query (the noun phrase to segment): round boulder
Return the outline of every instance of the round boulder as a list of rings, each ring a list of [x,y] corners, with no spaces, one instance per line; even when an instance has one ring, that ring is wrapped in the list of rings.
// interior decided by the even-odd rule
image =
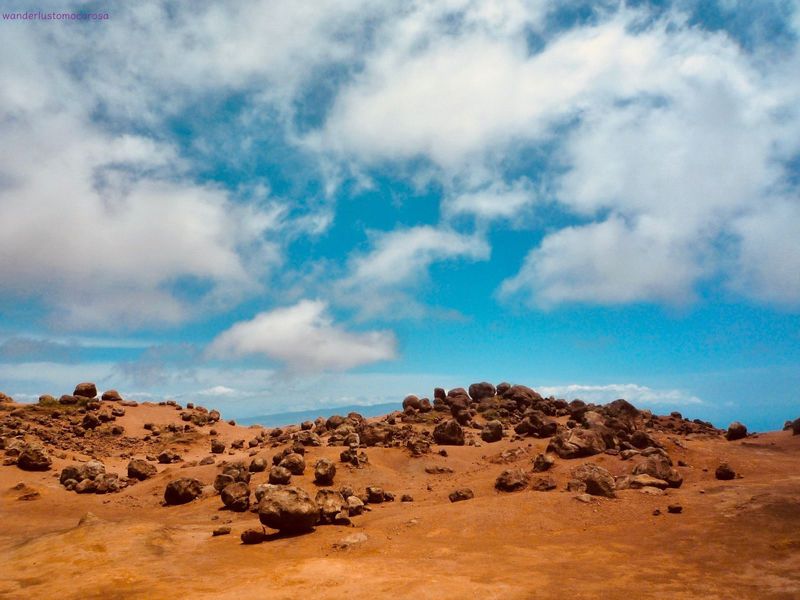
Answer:
[[[293,486],[284,487],[267,490],[258,505],[258,512],[261,523],[266,526],[284,533],[302,533],[312,529],[319,519],[319,508],[304,490]]]
[[[522,490],[529,484],[529,477],[526,472],[519,468],[515,468],[505,470],[496,478],[495,487],[498,491],[511,492]]]
[[[314,472],[315,482],[320,485],[332,485],[333,483],[336,472],[336,466],[331,460],[323,458],[318,460],[315,466]]]
[[[178,505],[185,504],[199,497],[202,493],[203,484],[198,480],[193,478],[180,478],[167,484],[164,494],[165,505]]]
[[[726,434],[726,439],[729,441],[733,441],[741,439],[747,437],[747,427],[743,424],[737,421],[735,421],[729,425]]]
[[[488,443],[499,442],[503,436],[503,428],[502,423],[498,420],[493,420],[486,423],[486,424],[481,432],[481,436],[482,440]]]
[[[29,471],[44,471],[49,470],[52,464],[52,460],[44,448],[37,446],[29,446],[24,448],[19,455],[17,461],[17,466],[21,469]]]

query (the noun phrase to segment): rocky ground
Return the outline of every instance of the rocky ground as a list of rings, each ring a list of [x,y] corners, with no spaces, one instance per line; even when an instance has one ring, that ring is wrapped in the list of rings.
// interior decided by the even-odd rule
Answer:
[[[800,419],[773,433],[751,434],[737,422],[724,431],[676,413],[658,417],[620,400],[601,407],[543,397],[525,386],[483,383],[448,391],[436,389],[433,400],[409,396],[399,412],[369,420],[357,414],[327,416],[285,428],[241,427],[202,407],[172,403],[139,404],[85,382],[61,398],[42,396],[38,405],[21,405],[0,393],[0,597],[5,598],[380,598],[721,598],[800,598]]]

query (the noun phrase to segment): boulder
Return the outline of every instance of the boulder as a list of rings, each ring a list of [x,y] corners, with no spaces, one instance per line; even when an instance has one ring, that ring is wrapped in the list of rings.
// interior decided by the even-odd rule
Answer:
[[[474,383],[469,386],[469,396],[475,401],[479,401],[485,398],[492,397],[496,394],[495,386],[493,384],[486,382],[481,382],[479,383]]]
[[[366,489],[366,498],[368,503],[373,504],[383,503],[386,499],[384,490],[380,487],[376,486],[368,486]]]
[[[555,464],[555,460],[552,455],[546,454],[538,454],[533,461],[533,470],[536,472],[543,472],[549,470]]]
[[[563,459],[569,459],[590,456],[604,452],[606,449],[606,444],[601,434],[595,430],[576,427],[576,428],[559,431],[551,439],[547,448],[547,452],[553,452]]]
[[[503,471],[497,478],[495,482],[495,488],[500,491],[507,492],[512,492],[521,490],[528,486],[529,482],[529,477],[526,472],[519,468],[511,468]]]
[[[268,480],[270,484],[281,485],[285,485],[290,482],[292,474],[288,469],[282,466],[273,466],[270,470]]]
[[[74,388],[73,396],[85,398],[95,398],[97,395],[97,389],[95,383],[85,382],[84,383],[80,383]]]
[[[268,464],[265,458],[260,456],[256,456],[258,457],[253,458],[248,467],[248,471],[252,473],[257,473],[264,472],[267,468]]]
[[[404,398],[402,403],[402,407],[405,411],[408,408],[412,408],[415,410],[421,410],[421,405],[420,401],[418,397],[414,395],[409,395]]]
[[[319,508],[319,517],[321,523],[332,523],[344,516],[349,516],[346,508],[346,503],[344,498],[340,492],[329,489],[318,490],[315,498],[315,502]],[[341,514],[345,511],[345,515]]]
[[[474,492],[469,488],[460,488],[451,492],[448,497],[451,502],[456,502],[468,500],[474,498]]]
[[[336,466],[331,460],[323,458],[318,460],[314,468],[314,474],[315,482],[320,485],[332,485],[333,483],[336,472]]]
[[[266,526],[284,533],[302,533],[312,529],[319,519],[319,508],[304,490],[293,486],[287,486],[267,490],[258,505],[258,512],[261,523]]]
[[[715,475],[716,479],[721,480],[731,480],[736,477],[736,473],[728,463],[724,462],[717,467],[715,471]]]
[[[481,432],[481,439],[488,443],[496,442],[501,440],[503,436],[503,424],[498,420],[494,420],[487,422]]]
[[[20,453],[17,459],[17,465],[20,469],[28,471],[44,471],[49,470],[52,464],[52,460],[49,455],[43,447],[35,445],[26,445]]]
[[[669,487],[669,483],[666,481],[647,474],[640,474],[631,477],[628,483],[628,486],[633,489],[640,489],[644,487],[652,487],[664,490]]]
[[[743,424],[737,421],[735,421],[729,425],[726,434],[726,439],[729,441],[733,441],[741,439],[747,437],[747,427]]]
[[[129,478],[141,481],[145,480],[157,474],[157,468],[153,465],[145,460],[141,459],[131,459],[127,466],[127,473]]]
[[[570,472],[573,479],[584,484],[586,493],[596,496],[602,496],[610,498],[615,497],[615,482],[613,476],[605,469],[593,463],[587,463],[577,467]]]
[[[672,467],[671,460],[663,454],[658,453],[648,456],[643,462],[637,463],[630,474],[635,475],[645,474],[665,481],[673,488],[679,488],[683,482],[683,478],[677,470]]]
[[[192,478],[185,477],[169,482],[165,488],[164,497],[165,504],[170,505],[178,505],[187,503],[201,496],[203,485],[199,480]]]
[[[309,430],[304,430],[297,433],[294,439],[303,446],[318,447],[322,445],[322,441],[319,435]]]
[[[117,390],[112,389],[104,392],[100,398],[104,401],[114,401],[118,402],[123,399],[120,394]]]
[[[226,449],[226,444],[222,440],[216,439],[211,439],[211,445],[210,449],[212,454],[223,454]]]
[[[243,482],[236,482],[226,486],[221,493],[221,499],[224,505],[230,510],[236,512],[244,512],[250,507],[250,490],[248,485]]]
[[[289,471],[293,475],[302,475],[304,472],[306,467],[304,457],[300,454],[293,452],[284,457],[280,462],[279,466],[283,467]]]
[[[357,516],[363,514],[365,507],[364,503],[361,499],[354,495],[348,495],[346,499],[347,508],[349,516]]]
[[[464,445],[465,441],[463,429],[456,421],[451,419],[438,424],[434,429],[433,436],[436,443],[440,445]]]

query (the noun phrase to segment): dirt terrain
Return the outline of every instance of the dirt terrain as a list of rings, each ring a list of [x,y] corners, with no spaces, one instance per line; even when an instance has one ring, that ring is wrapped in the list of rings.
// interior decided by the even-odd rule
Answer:
[[[730,598],[800,599],[800,437],[789,429],[728,440],[724,432],[677,415],[658,417],[625,409],[628,421],[608,409],[540,398],[517,386],[501,393],[493,387],[483,399],[438,392],[435,404],[407,401],[405,411],[363,421],[351,414],[340,426],[326,418],[279,430],[238,426],[208,418],[205,409],[82,398],[70,405],[46,396],[39,406],[0,401],[0,523],[0,598],[313,598],[522,599],[545,598]],[[290,481],[314,498],[319,489],[352,488],[353,495],[365,499],[368,485],[393,493],[394,501],[367,502],[364,514],[337,515],[336,524],[318,524],[306,533],[282,532],[260,526],[258,505],[249,493],[267,481],[276,454],[299,443],[302,439],[306,469]],[[226,462],[250,464],[257,456],[266,459],[266,470],[252,472],[247,485],[250,508],[241,513],[226,508],[213,484]],[[59,481],[63,469],[97,459],[120,480],[108,493],[75,493]],[[572,431],[602,431],[606,450],[582,450],[575,459],[556,443]],[[181,505],[165,505],[165,487],[177,478],[196,478],[204,485],[200,497]],[[632,487],[632,471],[647,455],[674,465],[651,485]],[[43,448],[51,462],[45,471],[20,468],[26,445]],[[158,473],[141,481],[128,477],[128,461],[148,458]],[[324,457],[336,464],[335,480],[329,487],[315,482],[315,464]],[[459,422],[465,443],[443,443],[434,426]],[[519,491],[501,491],[495,484],[504,470],[525,474]],[[575,469],[590,463],[611,474],[611,490],[604,489],[606,475],[580,482]],[[368,459],[343,463],[341,454],[353,440],[339,440],[354,429],[361,435],[351,451]],[[482,439],[488,420],[502,423],[502,439],[493,442]],[[243,544],[239,534],[251,528],[266,534],[263,543]],[[553,467],[534,472],[534,459],[548,448]],[[124,414],[96,424],[92,415],[108,414],[111,406],[124,409]],[[475,497],[452,503],[449,495],[459,488],[469,488]],[[736,475],[731,479],[718,479],[719,464],[727,463]],[[164,465],[156,458],[165,449],[180,455]],[[210,454],[212,439],[225,443],[223,453]],[[550,491],[535,491],[535,482],[549,478]],[[215,528],[230,526],[228,535],[211,536]],[[242,449],[230,448],[235,440],[245,440]],[[211,455],[215,464],[198,464]]]

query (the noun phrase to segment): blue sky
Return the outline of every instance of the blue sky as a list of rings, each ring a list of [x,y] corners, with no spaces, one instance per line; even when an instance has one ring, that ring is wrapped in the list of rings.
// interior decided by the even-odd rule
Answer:
[[[0,26],[0,304],[0,389],[22,400],[69,392],[76,381],[93,380],[138,399],[175,398],[217,406],[233,417],[356,404],[376,404],[481,380],[522,382],[549,394],[600,402],[622,397],[660,412],[675,410],[723,425],[737,417],[756,429],[776,428],[800,413],[800,5],[791,1],[614,2],[321,0],[314,2],[166,3],[3,3],[3,11],[108,11],[108,21],[62,22],[4,18]]]

